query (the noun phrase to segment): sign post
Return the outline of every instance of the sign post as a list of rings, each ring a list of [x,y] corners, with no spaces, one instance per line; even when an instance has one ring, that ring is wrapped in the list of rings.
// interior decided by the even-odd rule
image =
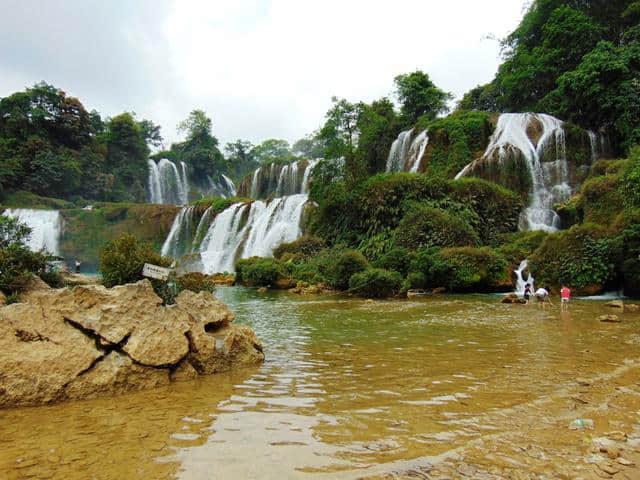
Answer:
[[[143,268],[142,275],[146,277],[164,281],[168,280],[169,276],[171,272],[171,269],[147,263],[145,263]]]

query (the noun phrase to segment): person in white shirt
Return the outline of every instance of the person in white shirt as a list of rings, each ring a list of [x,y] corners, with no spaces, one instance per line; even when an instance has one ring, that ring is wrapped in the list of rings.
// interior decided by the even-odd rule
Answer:
[[[541,305],[544,310],[544,306],[547,302],[553,306],[553,303],[551,302],[548,290],[542,287],[539,287],[535,292],[535,296],[538,301]]]

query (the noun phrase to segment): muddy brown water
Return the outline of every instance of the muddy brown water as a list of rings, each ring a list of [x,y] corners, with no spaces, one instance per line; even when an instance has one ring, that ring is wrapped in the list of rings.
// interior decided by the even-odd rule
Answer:
[[[596,316],[609,312],[602,301],[575,300],[568,311],[498,304],[499,297],[478,295],[444,296],[415,300],[370,302],[331,296],[296,296],[286,293],[262,293],[240,288],[220,288],[217,295],[233,307],[239,323],[251,325],[263,341],[267,360],[262,366],[123,396],[40,407],[0,411],[0,478],[110,479],[373,478],[631,478],[640,478],[640,386],[640,314],[621,313],[623,324],[598,323]],[[592,418],[595,429],[569,430],[569,423],[576,418]],[[602,448],[603,443],[615,446],[622,461]]]

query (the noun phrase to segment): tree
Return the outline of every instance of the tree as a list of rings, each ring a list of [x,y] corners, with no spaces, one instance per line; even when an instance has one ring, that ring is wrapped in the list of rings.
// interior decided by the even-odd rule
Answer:
[[[333,105],[325,115],[326,120],[323,126],[320,130],[318,137],[325,146],[325,158],[332,159],[344,159],[345,175],[347,182],[353,183],[357,182],[361,177],[363,172],[362,166],[358,164],[355,154],[356,150],[359,133],[357,122],[360,114],[361,104],[354,104],[349,102],[345,99],[340,99],[336,97],[332,97]]]
[[[106,164],[107,170],[113,173],[116,179],[114,199],[124,199],[136,201],[142,201],[145,197],[145,187],[148,171],[147,162],[149,151],[142,128],[131,113],[125,112],[107,121],[107,149]]]
[[[267,139],[260,144],[252,148],[250,152],[251,157],[260,164],[277,163],[286,163],[291,162],[294,158],[291,152],[289,144],[286,140],[278,139]]]
[[[172,145],[172,150],[176,151],[180,160],[185,162],[190,167],[192,180],[202,185],[206,185],[207,178],[215,174],[227,171],[227,166],[224,158],[218,147],[218,141],[212,134],[212,120],[201,110],[193,110],[187,119],[178,124],[178,130],[188,135],[184,142]]]
[[[325,146],[318,136],[320,132],[314,132],[314,133],[296,141],[292,147],[292,153],[296,156],[309,159],[318,159],[324,157]]]
[[[368,104],[359,104],[359,114],[357,122],[357,127],[359,134],[356,156],[359,164],[369,175],[385,170],[386,163],[390,146],[400,131],[400,120],[395,112],[391,101],[386,97]]]
[[[143,120],[139,122],[143,137],[148,146],[158,147],[162,146],[163,138],[160,133],[160,125],[155,125],[152,121],[143,119]]]
[[[254,158],[252,154],[253,144],[249,141],[238,139],[234,142],[230,142],[225,145],[225,152],[227,156],[227,162],[234,177],[238,179],[243,178],[245,175],[258,166],[258,162]]]
[[[431,119],[435,118],[439,113],[446,113],[449,109],[446,103],[453,98],[452,94],[439,89],[431,80],[427,74],[419,70],[409,74],[404,74],[396,76],[394,80],[396,87],[396,94],[401,106],[400,111],[406,126],[414,125],[420,117],[425,116]]]

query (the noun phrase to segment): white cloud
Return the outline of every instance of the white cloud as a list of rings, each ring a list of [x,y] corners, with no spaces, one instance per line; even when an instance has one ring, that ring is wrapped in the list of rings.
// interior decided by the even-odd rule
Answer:
[[[364,102],[392,93],[394,75],[420,69],[429,73],[437,85],[459,96],[475,85],[490,81],[499,63],[497,42],[482,39],[487,33],[502,37],[516,26],[522,14],[523,0],[487,0],[480,2],[466,0],[324,1],[292,0],[174,0],[168,3],[145,1],[132,8],[129,2],[88,2],[65,3],[59,10],[81,9],[82,14],[71,11],[83,25],[82,33],[89,38],[81,39],[73,28],[49,28],[44,17],[35,22],[46,32],[33,39],[26,32],[11,45],[12,56],[5,56],[0,46],[0,74],[12,80],[0,87],[1,96],[43,79],[60,86],[83,101],[89,107],[110,115],[129,109],[162,125],[167,140],[177,140],[175,125],[194,108],[202,108],[213,117],[215,133],[223,143],[241,137],[257,142],[272,137],[294,140],[319,127],[333,95]],[[14,6],[25,4],[3,0],[11,6],[11,28],[29,29],[20,17],[47,15],[39,10]],[[98,40],[90,49],[79,48],[83,41]]]

